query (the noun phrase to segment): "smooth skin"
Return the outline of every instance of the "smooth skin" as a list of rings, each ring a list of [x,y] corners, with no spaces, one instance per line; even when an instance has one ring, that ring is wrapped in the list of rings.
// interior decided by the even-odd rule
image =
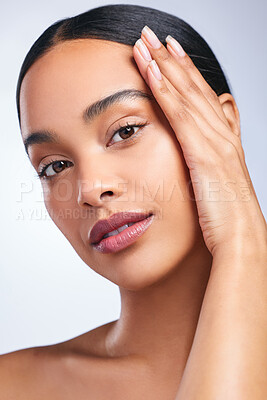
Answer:
[[[142,39],[149,50],[153,59],[157,61],[163,74],[172,86],[167,85],[155,63],[151,62],[147,70],[147,76],[151,90],[167,117],[181,145],[186,162],[189,168],[195,194],[200,224],[206,244],[213,257],[212,267],[192,347],[178,391],[176,400],[211,399],[265,399],[267,395],[267,347],[266,342],[267,324],[267,245],[266,224],[253,188],[246,165],[240,138],[240,124],[229,124],[225,119],[218,99],[196,69],[188,56],[174,50],[180,46],[172,38],[169,42],[168,52],[158,40],[153,32],[147,27],[142,33]],[[199,181],[203,190],[208,187],[207,182],[217,182],[219,195],[215,201],[210,201],[209,192],[199,193]],[[225,193],[226,186],[229,182],[233,184],[232,199],[229,198],[229,192]]]
[[[234,99],[230,94],[216,95],[187,56],[177,55],[169,44],[165,47],[153,39],[154,49],[142,31],[142,44],[158,64],[163,79],[155,79],[149,61],[140,56],[140,42],[133,47],[101,40],[85,39],[61,43],[36,62],[27,73],[22,83],[21,100],[21,128],[24,141],[32,131],[50,130],[58,134],[59,143],[43,143],[29,148],[29,157],[36,171],[47,161],[65,160],[72,162],[50,180],[42,179],[46,207],[55,223],[88,266],[119,286],[122,306],[119,319],[71,340],[54,345],[22,350],[4,355],[0,359],[1,398],[42,399],[162,399],[166,400],[263,399],[267,398],[267,350],[266,346],[267,318],[266,224],[249,176],[241,143],[239,115]],[[152,210],[156,217],[148,230],[132,245],[118,253],[103,255],[90,248],[87,241],[88,233],[97,220],[123,210]],[[89,123],[83,120],[82,113],[88,105],[115,91],[128,88],[141,90],[153,95],[154,101],[140,98],[117,103]],[[134,139],[107,146],[118,126],[127,123],[148,123]],[[77,211],[75,218],[62,218],[62,211]],[[66,188],[72,188],[66,195]]]

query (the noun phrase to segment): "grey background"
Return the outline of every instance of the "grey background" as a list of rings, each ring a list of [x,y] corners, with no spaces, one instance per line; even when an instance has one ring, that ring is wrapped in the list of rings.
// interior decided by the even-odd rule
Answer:
[[[100,5],[120,3],[105,1],[75,1],[57,0],[42,2],[30,0],[2,2],[1,9],[0,35],[1,39],[0,109],[1,115],[1,176],[1,225],[0,238],[1,242],[0,265],[0,354],[24,348],[55,343],[66,340],[119,317],[120,306],[119,291],[117,286],[92,271],[78,256],[63,235],[49,218],[42,202],[41,186],[26,156],[20,135],[15,106],[15,88],[20,66],[29,48],[41,33],[52,23],[62,18],[74,15]],[[267,124],[266,97],[267,87],[266,70],[267,6],[265,1],[223,0],[137,1],[121,3],[145,5],[172,13],[185,20],[203,36],[214,51],[228,78],[241,115],[242,140],[251,177],[265,217],[267,208],[266,175],[266,128]]]

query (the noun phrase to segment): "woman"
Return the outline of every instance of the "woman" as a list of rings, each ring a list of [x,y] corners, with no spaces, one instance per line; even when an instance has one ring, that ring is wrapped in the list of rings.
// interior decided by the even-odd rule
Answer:
[[[267,316],[266,224],[249,176],[241,143],[239,113],[220,66],[208,45],[188,24],[174,16],[151,8],[131,5],[111,5],[93,9],[86,13],[56,23],[47,29],[31,48],[22,66],[17,89],[17,104],[22,136],[28,156],[42,183],[46,207],[51,217],[85,263],[95,271],[119,286],[121,297],[121,313],[120,318],[66,342],[18,351],[1,356],[1,398],[42,399],[187,399],[265,399],[267,395],[267,357],[266,350]]]

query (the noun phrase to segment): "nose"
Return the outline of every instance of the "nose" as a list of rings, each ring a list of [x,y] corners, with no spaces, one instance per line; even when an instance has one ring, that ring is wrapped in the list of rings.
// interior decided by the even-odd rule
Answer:
[[[103,202],[110,201],[114,201],[121,197],[125,191],[121,182],[118,181],[111,178],[107,178],[99,179],[93,181],[86,179],[80,179],[78,182],[78,197],[77,201],[80,207],[84,208],[88,208],[88,206],[95,207],[101,207],[103,204]]]

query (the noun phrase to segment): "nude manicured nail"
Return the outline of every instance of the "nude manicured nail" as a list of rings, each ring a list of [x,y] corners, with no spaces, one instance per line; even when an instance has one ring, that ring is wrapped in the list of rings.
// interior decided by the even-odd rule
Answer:
[[[153,48],[158,49],[160,48],[162,44],[161,43],[154,32],[146,25],[142,30],[142,33],[145,37],[148,42]]]
[[[168,35],[165,40],[171,47],[177,55],[181,56],[182,58],[186,54],[179,42],[174,39],[171,35]]]
[[[135,44],[140,52],[143,58],[147,61],[151,61],[152,59],[152,58],[149,51],[144,43],[141,39],[138,39]]]
[[[154,75],[156,79],[161,80],[162,80],[162,76],[159,68],[155,60],[152,60],[149,64],[150,68],[151,67],[153,75]]]

